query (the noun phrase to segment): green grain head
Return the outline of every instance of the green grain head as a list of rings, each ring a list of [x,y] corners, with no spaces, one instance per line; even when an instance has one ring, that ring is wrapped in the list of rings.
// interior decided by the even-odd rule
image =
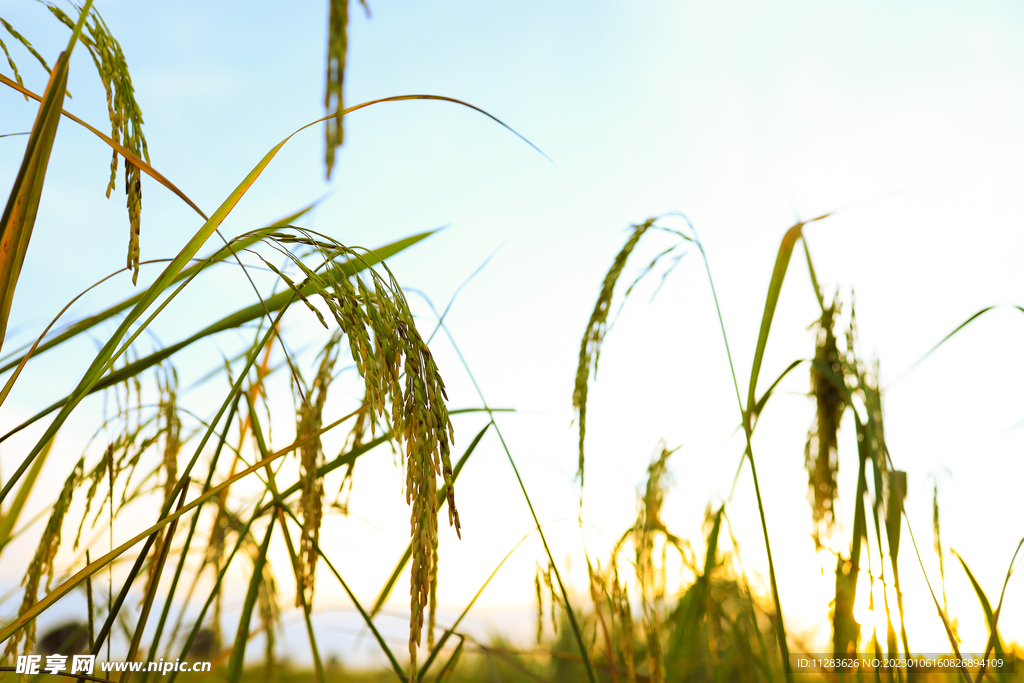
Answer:
[[[301,294],[302,287],[311,287],[322,299],[348,342],[351,357],[364,381],[364,394],[370,415],[371,435],[378,420],[387,418],[405,455],[406,499],[411,508],[410,660],[415,677],[417,648],[420,644],[425,613],[429,610],[430,595],[436,583],[437,505],[437,477],[445,483],[450,525],[462,534],[455,500],[450,452],[454,430],[448,415],[444,383],[431,353],[418,331],[403,292],[389,272],[386,279],[369,268],[367,278],[351,277],[334,259],[341,257],[360,259],[361,255],[337,243],[332,250],[303,230],[303,238],[290,238],[286,243],[303,242],[318,249],[325,258],[325,269],[312,270],[292,255],[293,260],[307,278],[302,286],[286,281],[292,290]],[[323,321],[319,312],[307,302],[308,307]]]
[[[302,525],[297,562],[296,607],[311,603],[313,598],[315,571],[318,555],[317,548],[323,513],[323,481],[317,470],[325,463],[321,440],[317,434],[322,426],[323,410],[325,405],[340,342],[340,334],[334,333],[322,351],[320,364],[311,388],[302,392],[299,400],[296,431],[296,440],[305,440],[299,451],[301,488],[299,506]]]
[[[608,328],[608,319],[615,288],[629,257],[643,235],[654,223],[656,219],[652,218],[643,223],[633,226],[633,231],[624,246],[615,258],[611,267],[605,277],[596,303],[587,325],[581,344],[573,395],[573,406],[576,410],[579,429],[579,452],[578,475],[582,487],[584,472],[584,445],[586,429],[588,384],[591,374],[596,374],[602,343]]]
[[[150,164],[147,144],[142,130],[143,120],[141,110],[134,96],[134,90],[124,54],[119,43],[113,36],[97,10],[93,7],[80,40],[88,49],[105,89],[112,139]],[[130,226],[130,232],[127,265],[133,272],[133,284],[137,281],[139,267],[142,194],[140,169],[124,159],[125,188]],[[70,28],[74,28],[75,22],[53,2],[45,1],[46,5],[57,18]],[[116,150],[112,156],[110,177],[106,191],[107,198],[116,186],[117,156]]]

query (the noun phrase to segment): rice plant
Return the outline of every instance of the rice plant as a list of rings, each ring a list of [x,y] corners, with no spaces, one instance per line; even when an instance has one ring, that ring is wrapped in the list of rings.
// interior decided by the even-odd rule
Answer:
[[[835,591],[831,606],[833,657],[839,660],[872,652],[883,662],[916,656],[907,633],[899,560],[904,528],[909,535],[921,571],[925,570],[904,508],[909,473],[896,468],[885,441],[883,395],[879,362],[864,360],[858,347],[855,305],[850,299],[846,317],[838,294],[829,301],[820,287],[804,232],[806,224],[828,218],[824,215],[792,227],[785,233],[770,283],[746,406],[742,402],[713,280],[711,284],[747,441],[742,463],[750,463],[767,553],[773,609],[764,609],[749,588],[748,567],[735,564],[731,581],[740,604],[723,632],[712,616],[727,614],[729,601],[720,589],[716,595],[708,582],[718,564],[716,554],[726,506],[708,514],[709,526],[703,571],[684,541],[672,535],[660,518],[666,462],[671,452],[663,448],[651,465],[637,523],[614,548],[612,566],[629,534],[634,535],[636,583],[642,609],[640,624],[645,632],[648,681],[738,678],[737,665],[744,679],[772,681],[779,674],[789,679],[793,674],[764,511],[749,439],[768,400],[786,375],[803,365],[808,367],[815,411],[805,447],[811,534],[818,549],[842,547],[835,534],[839,458],[837,433],[846,411],[852,412],[858,452],[858,475],[853,514],[853,531],[847,552],[835,551]],[[812,324],[813,356],[792,362],[758,399],[757,378],[779,296],[797,240],[802,242],[812,285],[822,316]],[[617,280],[644,232],[659,226],[660,216],[637,225],[610,268],[583,338],[573,403],[578,410],[581,462],[585,435],[585,405],[591,366],[595,366]],[[667,619],[659,622],[657,604],[666,600],[652,556],[652,532],[663,533],[662,555],[673,546],[692,575],[689,585],[676,599]],[[860,572],[868,571],[871,608],[878,583],[888,626],[886,634],[863,633],[854,615]],[[937,486],[933,504],[934,548],[939,560],[942,603],[925,575],[938,616],[949,637],[950,656],[961,657],[956,628],[948,615]],[[964,561],[960,558],[984,609],[991,635],[983,659],[995,651],[1001,661],[1007,652],[998,636],[996,613]],[[603,601],[621,606],[617,569],[612,590],[590,569],[594,615],[600,615]],[[613,677],[616,655],[631,681],[636,679],[634,653],[607,647]],[[710,280],[710,263],[693,225],[681,214],[690,232],[675,234],[699,248]],[[894,681],[913,672],[896,666],[876,673]],[[964,668],[947,670],[976,683],[986,674],[983,666],[972,675]],[[967,320],[930,350],[927,355],[989,309],[984,309]],[[1017,559],[1013,553],[1003,592]],[[774,634],[777,650],[764,647]],[[890,604],[888,586],[894,587],[895,603]],[[657,257],[639,276],[645,276],[657,262]],[[1006,680],[1007,670],[998,670],[999,680]],[[653,586],[654,600],[646,597]]]
[[[384,641],[377,638],[401,679],[415,680],[425,615],[432,643],[438,559],[437,512],[446,504],[449,524],[460,530],[450,453],[455,439],[443,381],[399,284],[383,261],[429,235],[421,234],[372,250],[351,247],[295,224],[308,209],[227,240],[222,248],[200,259],[200,251],[293,133],[270,151],[210,218],[149,164],[141,117],[121,48],[89,0],[74,19],[52,2],[46,7],[73,32],[42,97],[26,89],[21,80],[3,82],[42,104],[3,218],[3,326],[6,322],[30,239],[56,129],[62,116],[70,53],[79,41],[90,51],[106,92],[113,134],[108,137],[89,127],[113,149],[112,188],[119,155],[124,159],[131,235],[127,268],[136,284],[140,265],[141,172],[146,172],[195,207],[205,223],[146,290],[97,314],[50,332],[50,325],[33,345],[7,353],[4,370],[11,371],[4,398],[28,362],[109,320],[118,324],[73,392],[6,433],[2,440],[54,412],[43,436],[4,483],[0,503],[18,489],[3,521],[7,539],[52,443],[71,412],[90,394],[102,392],[118,405],[67,478],[25,577],[22,604],[15,619],[1,628],[8,661],[34,651],[36,617],[65,596],[86,587],[97,574],[126,556],[136,555],[127,579],[99,610],[104,623],[88,640],[93,656],[108,645],[133,589],[143,591],[143,609],[129,629],[129,660],[154,657],[174,647],[181,624],[166,632],[174,599],[188,582],[186,562],[192,555],[202,558],[185,596],[186,607],[206,567],[215,575],[214,586],[185,641],[183,658],[204,628],[210,629],[214,655],[225,641],[220,616],[224,578],[231,564],[250,554],[253,570],[227,665],[229,680],[240,680],[252,615],[258,603],[271,657],[280,608],[267,553],[272,538],[285,539],[296,581],[295,605],[303,611],[318,679],[325,676],[310,618],[315,592],[315,571],[323,556],[318,541],[324,514],[324,475],[343,466],[351,472],[357,457],[390,440],[402,449],[406,502],[411,508],[411,598],[408,673],[399,664]],[[213,266],[230,260],[249,271],[257,264],[276,275],[281,289],[228,317],[177,343],[145,352],[138,339],[175,297]],[[179,404],[173,354],[198,340],[236,328],[253,335],[250,347],[224,364],[228,388],[218,412],[209,420],[198,419]],[[116,519],[139,501],[154,496],[163,502],[154,525],[94,560],[76,564],[54,584],[66,513],[77,493],[85,496],[85,513],[74,542],[106,527],[112,540]],[[340,136],[341,117],[376,102],[340,109],[347,26],[346,4],[331,4],[327,116],[300,129],[328,120],[328,174]],[[310,384],[281,331],[284,314],[298,302],[332,333],[324,343]],[[276,370],[288,375],[295,399],[295,437],[288,445],[272,451],[269,424],[262,426],[257,401],[266,397],[268,376]],[[343,348],[362,381],[362,400],[345,416],[327,416],[328,397]],[[153,640],[144,656],[141,640],[164,574],[176,563]],[[320,436],[346,424],[350,429],[346,450],[330,459]],[[193,513],[185,541],[171,552],[183,516]],[[291,484],[285,456],[298,458],[298,480]],[[284,368],[268,366],[275,343],[284,355]],[[155,410],[148,404],[150,377],[158,390]],[[6,21],[3,26],[28,49],[32,46]],[[263,492],[252,499],[252,481],[260,482]],[[450,99],[416,95],[394,99]],[[207,447],[216,444],[212,457],[205,461]],[[98,498],[97,514],[86,520]]]
[[[910,473],[900,468],[885,439],[885,390],[880,363],[864,357],[857,334],[855,300],[820,288],[804,229],[829,215],[799,222],[784,233],[770,280],[744,398],[703,243],[685,215],[656,217],[634,224],[607,272],[582,335],[571,401],[578,427],[577,473],[582,511],[588,407],[616,299],[621,307],[641,280],[660,269],[663,284],[688,250],[699,253],[711,287],[718,325],[729,366],[744,443],[736,476],[749,467],[767,561],[768,586],[760,587],[732,529],[729,499],[707,506],[699,538],[685,538],[665,512],[675,448],[659,443],[637,496],[637,514],[604,557],[587,553],[587,586],[576,593],[567,584],[498,421],[478,384],[480,408],[449,410],[445,384],[424,331],[386,261],[431,236],[424,232],[369,250],[303,227],[311,206],[228,238],[221,231],[225,220],[293,136],[324,123],[326,175],[330,176],[343,136],[344,116],[382,102],[421,99],[475,106],[440,95],[397,96],[343,107],[350,2],[329,0],[324,117],[300,128],[271,149],[209,217],[150,163],[142,115],[122,48],[90,0],[81,7],[43,2],[59,24],[71,30],[67,49],[50,65],[17,28],[1,20],[10,44],[0,42],[14,76],[0,81],[40,107],[0,227],[0,345],[4,341],[12,303],[19,277],[31,239],[58,126],[64,118],[91,131],[112,150],[108,198],[122,162],[130,238],[125,268],[97,281],[157,268],[160,274],[135,295],[76,321],[63,321],[68,303],[31,344],[3,349],[1,406],[25,370],[52,350],[92,334],[104,340],[75,388],[18,425],[4,425],[0,443],[45,418],[41,433],[0,487],[0,552],[36,521],[43,530],[24,567],[17,613],[0,623],[4,672],[41,648],[111,657],[111,640],[125,641],[128,661],[150,662],[206,658],[230,681],[244,680],[254,637],[264,637],[264,675],[279,680],[358,680],[362,675],[339,671],[325,656],[313,618],[323,581],[337,582],[357,610],[389,670],[363,679],[622,681],[793,681],[791,649],[807,649],[786,625],[769,534],[781,533],[766,513],[751,439],[767,404],[787,374],[807,371],[809,427],[802,459],[807,473],[808,531],[818,549],[835,554],[835,587],[829,615],[834,657],[866,652],[892,659],[913,656],[899,572],[925,570],[905,509]],[[508,552],[452,625],[437,623],[437,589],[442,566],[438,543],[439,517],[462,536],[454,485],[467,461],[491,431],[508,458],[541,545],[532,584],[537,604],[536,647],[522,649],[507,641],[482,642],[461,626],[465,617],[523,539]],[[327,515],[348,513],[340,492],[358,486],[357,460],[386,444],[393,448],[410,514],[408,546],[372,604],[362,604],[320,542]],[[148,345],[144,335],[183,291],[201,286],[212,267],[236,265],[252,285],[256,301],[173,343]],[[797,242],[801,244],[820,313],[811,323],[806,358],[795,359],[765,391],[759,381],[777,307]],[[203,223],[171,259],[143,259],[141,174],[148,175],[195,210]],[[104,397],[104,417],[84,450],[70,464],[44,520],[24,520],[23,510],[68,419],[93,393]],[[176,353],[227,332],[247,341],[199,381],[219,407],[201,416],[183,402]],[[64,111],[70,57],[79,42],[87,49],[105,90],[110,135]],[[407,568],[410,574],[407,655],[399,656],[374,622]],[[986,653],[1008,658],[1015,649],[999,635],[998,624],[1016,550],[995,607],[963,557],[951,550],[980,601],[989,634]],[[945,589],[946,571],[937,484],[933,501],[933,536],[941,589],[931,595],[954,655],[962,654]],[[275,661],[285,614],[302,619],[313,672],[294,672]],[[70,595],[81,595],[88,606],[82,620],[40,638],[36,619]],[[851,536],[840,538],[837,479],[841,464],[858,471]],[[872,607],[879,586],[887,632],[868,632],[853,614],[865,573]],[[51,75],[42,95],[28,90],[14,59],[21,48]],[[646,263],[622,292],[633,256],[651,234],[667,235],[672,243]],[[489,422],[458,451],[454,426],[462,412],[486,413]],[[304,315],[325,329],[297,351],[284,318]],[[237,622],[225,623],[231,576],[246,576]],[[143,529],[115,546],[119,522],[147,515]],[[843,420],[855,430],[857,459],[839,448]],[[881,667],[876,679],[902,681],[911,671]],[[122,578],[104,594],[98,584],[116,568]],[[271,547],[287,549],[287,567],[273,561]],[[143,682],[157,678],[144,671],[119,678]],[[936,348],[991,308],[985,308],[954,330]],[[677,590],[668,572],[678,564],[683,578]],[[282,594],[282,578],[294,580],[294,596]],[[957,674],[980,683],[985,669]],[[438,325],[464,360],[440,315]],[[684,229],[665,227],[670,219],[684,221]],[[291,410],[277,410],[284,393]]]

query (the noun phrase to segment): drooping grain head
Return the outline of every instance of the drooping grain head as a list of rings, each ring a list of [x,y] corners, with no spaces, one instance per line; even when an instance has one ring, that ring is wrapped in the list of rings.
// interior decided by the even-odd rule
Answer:
[[[559,603],[559,598],[556,592],[555,584],[552,578],[553,569],[553,565],[549,563],[545,569],[540,570],[540,577],[548,589],[550,605],[550,617],[553,634],[558,634],[558,624],[556,616],[556,608]]]
[[[638,518],[633,530],[636,559],[637,578],[642,587],[653,590],[656,595],[659,591],[658,575],[655,571],[653,552],[656,532],[665,528],[661,520],[661,511],[669,482],[667,462],[674,450],[669,450],[663,444],[659,446],[660,453],[651,463],[648,468],[648,476],[640,502]]]
[[[537,606],[537,621],[536,640],[537,646],[541,644],[543,637],[543,623],[544,617],[541,581],[541,569],[538,562],[536,567],[534,583],[535,587]]]
[[[86,477],[90,484],[86,494],[85,507],[78,528],[73,545],[73,550],[77,550],[81,537],[82,532],[100,483],[108,474],[108,467],[111,481],[113,478],[112,473],[114,454],[114,444],[109,444],[102,459]],[[109,490],[107,496],[112,495]]]
[[[327,177],[330,178],[334,163],[336,150],[343,142],[343,117],[339,114],[344,107],[343,90],[345,67],[347,52],[347,32],[349,0],[330,0],[329,10],[327,70],[325,94],[325,107],[329,113],[339,112],[337,116],[328,119],[326,127],[326,146],[325,159],[327,170]]]
[[[437,576],[439,559],[437,539],[436,538],[433,545],[432,562],[432,575],[430,581],[429,606],[427,632],[427,649],[432,650],[434,646],[434,636],[436,609]]]
[[[52,70],[40,54],[34,48],[30,42],[23,36],[9,23],[0,17],[0,25],[3,25],[7,32],[17,40],[31,53],[47,72],[51,72]],[[0,49],[3,49],[9,65],[12,69],[16,80],[18,84],[23,86],[24,83],[16,64],[6,46],[1,40],[0,42]],[[28,101],[28,96],[26,95],[24,100]]]
[[[577,475],[580,479],[582,488],[584,473],[584,445],[586,429],[588,387],[589,380],[592,373],[596,376],[601,347],[608,325],[608,318],[615,287],[630,255],[643,235],[654,223],[656,219],[652,218],[643,223],[633,226],[633,231],[625,244],[614,260],[604,280],[581,342],[578,364],[573,393],[573,406],[576,410],[579,429],[579,459]]]
[[[832,305],[824,310],[816,326],[815,354],[810,373],[811,391],[816,403],[816,417],[808,436],[805,449],[805,464],[808,472],[809,496],[812,507],[815,541],[820,544],[821,527],[829,534],[835,523],[835,504],[837,493],[838,456],[837,449],[837,433],[846,404],[843,386],[845,374],[843,361],[838,346],[834,329],[839,306],[834,298]]]
[[[420,642],[423,622],[437,578],[435,555],[437,539],[437,477],[442,477],[446,487],[450,523],[461,535],[461,527],[455,500],[450,452],[454,431],[447,412],[445,388],[432,354],[417,329],[407,302],[393,276],[386,280],[368,268],[370,284],[359,277],[351,277],[341,268],[331,264],[322,274],[312,270],[293,257],[306,276],[306,281],[322,298],[348,341],[352,358],[364,381],[371,433],[378,418],[383,418],[387,411],[396,441],[401,444],[405,457],[407,503],[411,506],[411,583],[410,658],[415,672],[416,650]],[[344,256],[359,258],[358,254],[338,244],[337,249],[329,258]],[[307,242],[319,246],[320,242],[312,239],[303,231]],[[289,281],[289,286],[297,293],[300,288]]]
[[[296,606],[311,605],[313,601],[315,570],[319,554],[317,549],[323,513],[323,479],[317,473],[324,460],[321,439],[316,435],[322,427],[322,419],[341,335],[336,332],[321,351],[321,362],[311,388],[300,397],[297,416],[296,439],[305,441],[299,450],[301,486],[299,508],[302,525],[297,562]]]
[[[661,512],[669,482],[667,463],[675,449],[669,450],[661,443],[658,456],[654,458],[648,468],[648,477],[640,501],[638,518],[633,528],[633,540],[636,557],[635,568],[643,612],[642,619],[647,645],[647,654],[651,681],[664,682],[664,660],[660,638],[660,619],[657,608],[664,595],[664,554],[661,563],[661,572],[655,572],[654,553],[656,533],[666,534],[666,529],[661,519]]]
[[[419,333],[405,297],[389,270],[387,280],[369,267],[362,278],[339,265],[335,258],[346,257],[359,261],[362,255],[322,235],[299,229],[300,237],[273,235],[268,238],[302,271],[306,279],[298,286],[265,260],[295,294],[326,325],[323,315],[310,303],[303,291],[311,289],[322,299],[347,340],[352,358],[364,382],[371,434],[378,419],[388,416],[394,437],[405,453],[406,501],[411,507],[411,581],[410,658],[415,679],[416,649],[421,641],[424,613],[428,610],[431,591],[437,580],[435,549],[437,538],[437,477],[442,477],[446,487],[450,524],[461,534],[458,512],[455,502],[450,452],[454,430],[447,413],[445,387],[431,353]],[[322,254],[326,261],[314,271],[283,245],[302,243]]]
[[[163,464],[165,477],[164,482],[165,503],[171,498],[178,479],[178,457],[181,447],[181,422],[178,415],[177,398],[177,371],[171,366],[161,387],[161,397],[159,409],[163,423],[164,439]]]
[[[93,7],[80,40],[87,48],[99,74],[105,90],[111,129],[111,138],[137,156],[149,163],[148,147],[142,130],[143,120],[140,108],[134,97],[134,89],[121,46],[113,36],[97,10]],[[133,272],[133,284],[137,281],[140,253],[141,197],[141,171],[125,158],[125,186],[130,226],[130,234],[127,265]],[[72,29],[76,23],[53,3],[45,0],[46,5],[57,18]],[[110,178],[106,192],[108,199],[115,186],[118,154],[115,150],[112,157]]]
[[[367,407],[359,411],[352,429],[345,443],[343,452],[347,452],[360,447],[364,444],[367,430],[374,430],[373,421],[375,417],[371,410]],[[357,461],[353,460],[346,468],[340,485],[334,506],[347,515],[349,507],[349,500],[354,482],[354,468]]]
[[[164,439],[164,448],[162,454],[162,467],[164,471],[164,501],[165,505],[172,498],[178,479],[178,457],[181,447],[181,422],[178,415],[177,394],[177,373],[173,366],[168,366],[162,377],[158,374],[157,379],[160,395],[158,410],[159,429]],[[144,595],[148,593],[154,581],[159,580],[157,563],[151,562],[148,567],[146,590]],[[153,550],[153,557],[160,557],[166,538],[162,531],[157,535]],[[140,447],[140,452],[145,449]]]
[[[59,495],[41,537],[32,561],[28,565],[21,584],[25,587],[22,603],[19,609],[19,617],[35,605],[42,577],[46,575],[45,591],[49,592],[55,571],[54,562],[61,540],[61,531],[65,515],[71,503],[74,491],[84,472],[84,459],[80,459],[72,470]],[[34,646],[36,625],[33,619],[24,628],[9,639],[4,656],[4,660],[10,660],[18,655],[19,644],[22,644],[21,654],[30,654]]]

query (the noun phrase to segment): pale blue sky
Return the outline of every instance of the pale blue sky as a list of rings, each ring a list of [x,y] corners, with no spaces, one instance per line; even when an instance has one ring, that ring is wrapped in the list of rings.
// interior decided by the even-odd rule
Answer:
[[[792,220],[842,208],[843,212],[806,230],[820,278],[829,287],[855,288],[862,339],[891,382],[946,333],[984,305],[1024,302],[1019,266],[1024,139],[1024,10],[1010,2],[863,2],[851,7],[814,2],[509,3],[371,3],[372,19],[353,7],[346,101],[427,92],[467,100],[502,119],[548,153],[553,165],[488,119],[453,105],[427,102],[386,104],[353,114],[332,182],[323,178],[321,130],[308,130],[289,144],[224,225],[229,235],[253,228],[326,196],[306,225],[348,244],[373,246],[444,224],[450,227],[391,264],[403,285],[425,291],[440,305],[490,254],[498,253],[456,300],[449,323],[490,402],[522,412],[501,422],[544,521],[576,517],[571,397],[578,343],[602,278],[630,224],[670,210],[686,211],[705,240],[743,388],[778,243]],[[99,3],[98,7],[125,50],[145,119],[153,164],[209,213],[276,141],[322,113],[326,9],[322,3]],[[682,532],[697,532],[705,505],[726,496],[741,449],[734,432],[738,416],[706,278],[695,254],[689,254],[650,305],[653,284],[629,303],[608,341],[592,396],[585,518],[614,537],[632,521],[635,492],[659,438],[679,446],[666,519]],[[1021,417],[1019,344],[1024,318],[1009,310],[994,312],[888,392],[887,425],[893,458],[910,473],[909,513],[932,578],[929,474],[940,470],[945,541],[963,553],[990,594],[995,594],[1022,527],[1017,503],[1023,432],[1010,429]],[[24,340],[82,288],[123,264],[128,231],[121,195],[103,200],[110,154],[90,134],[63,121],[12,321]],[[810,537],[802,447],[813,412],[803,371],[789,379],[754,440],[784,601],[796,629],[827,621],[828,579],[821,578]],[[443,543],[440,601],[457,610],[531,523],[497,443],[489,437],[459,483],[464,541]],[[389,456],[360,469],[353,506],[379,530],[352,520],[337,523],[338,552],[361,596],[370,601],[401,551],[407,515]],[[810,355],[815,304],[802,259],[794,259],[762,372],[762,389],[792,360]],[[155,330],[165,343],[252,299],[237,271],[216,272]],[[143,259],[173,255],[200,224],[178,199],[144,179]],[[533,563],[540,548],[524,548],[484,595],[476,629],[515,618],[529,634]],[[69,351],[29,371],[2,411],[5,425],[33,411],[76,382],[85,365]],[[52,61],[68,37],[38,3],[11,2],[2,13]],[[102,91],[83,49],[72,62],[70,110],[102,128],[106,119]],[[749,563],[767,573],[748,472],[744,474],[730,515]],[[918,566],[904,555],[908,600],[929,622],[909,625],[922,650],[945,648]],[[948,564],[951,601],[966,640],[984,638],[981,614],[960,571]],[[436,350],[455,408],[478,403],[450,347],[441,340]],[[28,129],[37,109],[11,92],[0,94],[0,133]],[[559,558],[572,554],[572,581],[584,586],[578,531],[563,523],[552,527]],[[1010,640],[1024,634],[1024,589],[1011,583],[1001,624]],[[0,188],[11,186],[24,143],[23,138],[0,138]],[[206,343],[180,359],[187,377],[217,364],[216,347]],[[125,277],[74,308],[79,316],[119,298],[132,288]],[[844,426],[840,486],[852,498],[852,428]],[[15,50],[29,87],[42,91],[46,74]],[[67,428],[68,460],[90,421],[85,416]],[[658,250],[653,239],[628,267],[630,275]],[[325,573],[320,579],[328,604],[344,605]],[[460,448],[480,426],[469,419],[458,426]],[[3,451],[4,472],[20,459],[14,443]],[[357,623],[350,618],[324,614],[325,628]],[[597,534],[588,546],[605,552]]]

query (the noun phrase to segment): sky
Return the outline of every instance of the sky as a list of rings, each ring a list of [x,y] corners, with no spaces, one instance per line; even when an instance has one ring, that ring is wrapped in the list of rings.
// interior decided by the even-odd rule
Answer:
[[[1024,15],[1010,2],[714,3],[483,3],[430,1],[353,7],[345,96],[349,104],[392,95],[426,93],[459,98],[491,113],[543,150],[544,156],[477,112],[443,102],[385,103],[351,114],[334,176],[324,179],[322,128],[308,130],[291,140],[223,225],[225,235],[236,235],[318,202],[303,224],[347,244],[374,247],[424,230],[445,229],[388,262],[428,330],[435,322],[419,291],[442,309],[456,296],[446,322],[489,405],[516,409],[497,421],[569,582],[582,594],[587,581],[583,548],[600,557],[635,517],[637,490],[660,441],[677,448],[664,519],[680,535],[698,538],[706,507],[727,500],[743,447],[729,365],[702,261],[692,248],[658,290],[657,275],[638,286],[609,332],[590,394],[582,536],[577,520],[576,439],[571,398],[581,337],[604,275],[633,223],[671,212],[685,212],[705,244],[741,389],[746,387],[769,280],[782,234],[797,220],[835,213],[804,231],[825,291],[854,295],[862,349],[881,363],[889,447],[896,465],[908,472],[907,510],[929,579],[939,576],[931,541],[931,486],[938,480],[944,542],[962,554],[990,596],[996,595],[1023,529],[1018,507],[1024,410],[1017,387],[1024,374],[1017,352],[1024,319],[1011,305],[1024,303],[1017,256],[1024,245],[1018,197],[1024,174]],[[97,1],[97,6],[126,53],[154,165],[209,214],[275,143],[322,114],[327,8],[319,4]],[[78,292],[123,265],[128,231],[120,190],[106,200],[109,149],[66,119],[59,127],[42,204],[12,313],[10,339],[29,340]],[[787,626],[812,644],[826,642],[832,581],[812,542],[802,450],[814,411],[805,370],[785,379],[753,442]],[[458,612],[533,523],[500,442],[487,434],[456,487],[464,538],[442,529],[439,601],[446,619]],[[408,521],[399,471],[384,451],[358,466],[350,516],[327,521],[339,568],[364,602],[371,601],[405,547]],[[475,606],[470,627],[482,635],[505,629],[527,642],[533,631],[533,570],[543,552],[533,535],[508,561]],[[800,255],[791,264],[762,368],[759,394],[791,361],[812,355],[817,303]],[[175,302],[153,333],[167,344],[254,299],[242,274],[225,267]],[[29,368],[0,412],[3,425],[14,425],[75,386],[98,335]],[[172,257],[202,223],[181,201],[145,177],[142,258]],[[906,549],[900,559],[913,649],[941,652],[948,647],[920,568]],[[344,659],[375,661],[350,604],[325,571],[319,573],[320,626],[335,634]],[[746,563],[767,587],[767,566],[749,469],[744,469],[727,509]],[[69,36],[37,2],[5,5],[3,15],[52,63]],[[75,51],[66,108],[103,130],[107,118],[102,89],[84,49]],[[964,573],[946,558],[948,596],[967,650],[981,650],[987,632]],[[95,429],[100,401],[85,404],[59,436],[58,453],[45,470],[58,484]],[[448,339],[431,342],[454,408],[480,406],[480,398]],[[184,387],[216,366],[241,335],[200,343],[176,359]],[[29,130],[37,108],[11,91],[0,94],[0,133]],[[135,291],[122,275],[73,305],[68,320],[89,314]],[[1000,626],[1006,640],[1024,639],[1024,589],[1010,582]],[[853,424],[840,431],[840,500],[854,498]],[[26,138],[0,138],[0,187],[12,186]],[[10,473],[39,432],[30,430],[0,450],[0,471]],[[651,235],[626,267],[624,282],[672,241]],[[914,369],[915,362],[962,321],[989,305],[999,305]],[[30,87],[42,93],[47,75],[19,47],[10,47]],[[402,640],[404,589],[390,604],[381,628]],[[287,320],[298,340],[320,334],[312,317],[296,310]],[[479,415],[457,419],[456,454],[484,424]],[[7,556],[0,560],[0,578],[13,588],[23,568]],[[198,388],[181,396],[208,413],[215,409],[208,391]],[[159,273],[152,266],[140,275],[140,287]],[[303,643],[301,629],[288,627],[287,638]]]

